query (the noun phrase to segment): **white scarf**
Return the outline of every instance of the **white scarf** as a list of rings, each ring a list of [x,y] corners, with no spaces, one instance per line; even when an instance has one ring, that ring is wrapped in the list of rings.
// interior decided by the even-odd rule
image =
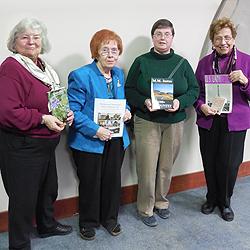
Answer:
[[[53,68],[50,65],[43,61],[43,62],[45,65],[45,71],[42,71],[31,59],[27,57],[17,53],[17,54],[10,55],[15,59],[24,67],[35,77],[40,80],[46,85],[51,87],[53,91],[54,90],[60,88],[60,83],[59,78],[57,74]]]

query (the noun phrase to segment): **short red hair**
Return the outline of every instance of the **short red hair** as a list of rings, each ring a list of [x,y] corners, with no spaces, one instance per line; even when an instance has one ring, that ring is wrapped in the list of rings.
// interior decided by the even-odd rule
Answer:
[[[117,46],[119,50],[119,55],[121,55],[123,51],[123,47],[121,38],[114,32],[110,30],[106,29],[102,29],[102,30],[96,32],[93,36],[90,42],[90,45],[91,57],[94,59],[98,58],[99,56],[98,50],[100,49],[102,43],[107,43],[112,40],[116,41],[117,42]]]

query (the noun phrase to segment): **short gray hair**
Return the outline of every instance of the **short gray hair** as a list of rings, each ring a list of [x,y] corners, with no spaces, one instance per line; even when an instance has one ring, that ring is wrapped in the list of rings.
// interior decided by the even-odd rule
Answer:
[[[26,18],[24,19],[23,19],[14,27],[10,33],[7,43],[7,48],[12,52],[17,53],[16,48],[15,50],[16,41],[17,37],[22,33],[26,31],[27,29],[31,29],[33,31],[37,31],[40,33],[42,45],[41,48],[41,54],[48,52],[50,49],[50,44],[47,37],[47,29],[43,23],[33,18]]]

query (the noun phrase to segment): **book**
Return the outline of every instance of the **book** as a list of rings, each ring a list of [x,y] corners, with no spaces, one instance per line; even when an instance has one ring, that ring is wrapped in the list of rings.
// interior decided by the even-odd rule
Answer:
[[[110,137],[122,137],[123,134],[124,124],[123,118],[125,113],[126,105],[126,100],[124,99],[107,99],[95,98],[94,109],[94,122],[103,127],[108,129],[112,132],[112,136]]]
[[[221,113],[231,113],[232,111],[232,97],[233,99],[232,92],[232,83],[230,80],[228,75],[224,74],[225,75],[205,75],[205,102],[208,106],[212,107],[212,105],[219,105],[218,104],[218,98],[222,98],[226,100],[220,112]],[[212,103],[217,102],[217,104]]]
[[[66,122],[67,118],[67,115],[70,109],[67,95],[67,91],[65,87],[61,87],[61,88],[54,90],[50,90],[52,91],[48,92],[48,99],[49,109],[52,115],[58,118],[60,121],[65,122]]]
[[[159,109],[157,110],[165,109],[169,109],[173,107],[173,103],[174,95],[173,96],[174,88],[173,81],[172,79],[164,78],[151,78],[151,95],[152,105],[152,109]]]

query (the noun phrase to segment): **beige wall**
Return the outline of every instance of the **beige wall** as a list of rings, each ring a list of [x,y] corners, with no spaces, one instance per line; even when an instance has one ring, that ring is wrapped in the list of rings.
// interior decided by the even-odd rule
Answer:
[[[0,63],[9,55],[6,44],[9,32],[20,19],[27,17],[34,17],[43,21],[48,29],[48,33],[52,46],[51,52],[43,57],[57,70],[63,83],[67,85],[67,76],[70,71],[91,61],[89,50],[89,41],[94,32],[103,28],[113,29],[123,38],[124,46],[124,53],[120,59],[119,65],[127,72],[134,58],[140,54],[148,51],[151,45],[150,30],[153,22],[160,18],[168,18],[173,22],[176,32],[173,46],[176,52],[186,57],[195,70],[208,27],[220,3],[220,0],[191,0],[187,1],[179,0],[172,1],[168,0],[156,0],[149,2],[143,0],[127,1],[108,0],[103,2],[95,1],[55,1],[47,0],[34,2],[30,0],[22,1],[1,1],[0,14],[1,33],[0,40]],[[189,117],[185,123],[185,130],[182,148],[174,169],[174,176],[203,170],[199,153],[197,129],[195,125],[195,116],[192,107],[188,111]],[[66,143],[66,133],[64,133],[57,149],[57,162],[59,181],[59,199],[70,197],[77,195],[77,181]],[[133,144],[127,152],[122,171],[122,185],[127,186],[137,183],[135,167]],[[0,178],[0,212],[7,210],[7,198]]]

